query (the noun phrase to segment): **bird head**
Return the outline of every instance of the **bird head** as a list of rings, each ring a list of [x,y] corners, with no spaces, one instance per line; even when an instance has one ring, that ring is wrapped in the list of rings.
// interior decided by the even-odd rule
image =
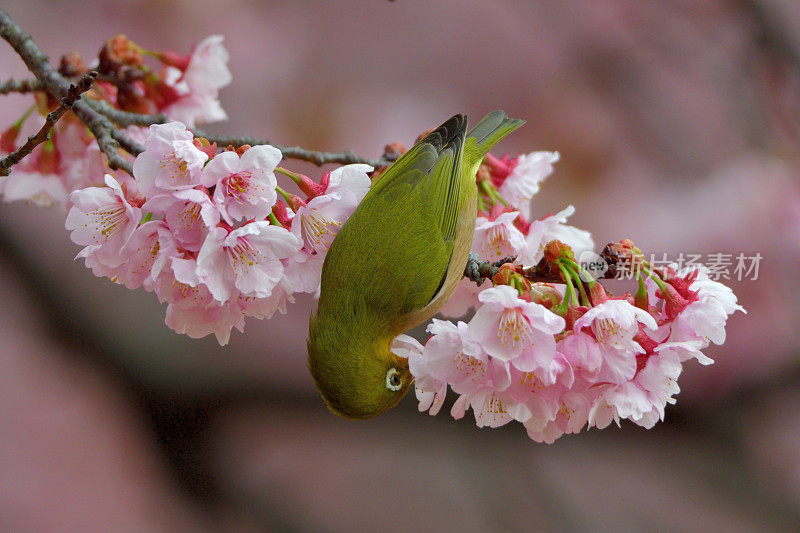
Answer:
[[[351,419],[367,419],[378,415],[392,408],[405,396],[414,378],[409,370],[407,359],[396,355],[389,350],[390,339],[379,340],[363,344],[351,337],[349,342],[329,343],[326,337],[330,330],[314,327],[312,322],[308,344],[308,367],[317,387],[330,410],[337,415]]]

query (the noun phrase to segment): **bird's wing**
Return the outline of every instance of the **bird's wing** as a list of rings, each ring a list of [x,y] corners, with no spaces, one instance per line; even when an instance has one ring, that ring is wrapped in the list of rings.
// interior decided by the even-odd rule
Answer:
[[[374,310],[396,317],[422,309],[432,300],[444,283],[452,255],[464,190],[461,162],[466,121],[465,116],[457,115],[429,134],[386,170],[342,228],[330,249],[323,275],[323,295],[329,285],[336,283],[342,295],[355,294]],[[346,264],[357,260],[372,266],[371,271],[329,272],[328,264]],[[375,236],[365,240],[365,235]]]
[[[455,235],[462,191],[461,159],[463,154],[464,134],[466,127],[466,116],[456,115],[428,134],[416,144],[397,162],[387,169],[370,191],[371,196],[381,196],[400,201],[408,200],[415,194],[421,194],[427,201],[426,210],[433,212],[444,241],[452,241]]]

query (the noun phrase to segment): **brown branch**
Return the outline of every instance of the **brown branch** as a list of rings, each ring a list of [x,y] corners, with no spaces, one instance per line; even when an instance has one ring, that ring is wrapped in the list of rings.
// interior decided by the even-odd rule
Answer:
[[[4,82],[0,82],[0,95],[5,95],[11,93],[27,93],[39,90],[41,90],[41,84],[35,79],[21,80],[21,81],[10,79]]]
[[[51,130],[67,111],[71,109],[77,100],[81,98],[82,93],[86,92],[91,86],[98,73],[95,71],[90,71],[82,76],[75,84],[71,84],[66,95],[62,98],[58,107],[47,115],[44,124],[40,130],[34,135],[29,136],[25,144],[7,156],[0,160],[0,176],[7,176],[12,166],[16,164],[33,151],[35,147],[47,141],[50,135]]]
[[[113,107],[105,101],[99,100],[92,100],[88,102],[90,107],[97,112],[103,115],[119,126],[125,127],[132,126],[147,127],[154,124],[162,124],[170,121],[169,117],[165,114],[140,114],[123,111]]]
[[[371,159],[363,158],[352,151],[336,152],[313,151],[298,147],[286,147],[248,136],[239,137],[210,134],[197,129],[193,129],[195,136],[207,138],[210,142],[216,142],[218,146],[230,146],[238,147],[244,145],[259,145],[268,144],[280,150],[284,158],[300,160],[312,163],[318,166],[331,163],[346,165],[347,164],[364,163],[374,167],[387,166],[393,162],[388,158]]]

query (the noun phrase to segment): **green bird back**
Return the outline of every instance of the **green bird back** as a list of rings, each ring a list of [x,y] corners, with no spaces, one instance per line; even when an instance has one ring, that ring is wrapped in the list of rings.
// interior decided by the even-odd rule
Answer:
[[[494,111],[467,134],[465,116],[456,115],[424,137],[383,173],[341,229],[328,251],[322,271],[321,291],[317,314],[311,317],[308,344],[310,372],[329,408],[338,415],[359,419],[372,417],[394,406],[407,391],[412,381],[406,360],[392,353],[388,347],[395,336],[433,316],[452,293],[463,273],[471,243],[476,216],[476,172],[485,154],[503,137],[521,125],[523,121],[508,119],[502,111]]]

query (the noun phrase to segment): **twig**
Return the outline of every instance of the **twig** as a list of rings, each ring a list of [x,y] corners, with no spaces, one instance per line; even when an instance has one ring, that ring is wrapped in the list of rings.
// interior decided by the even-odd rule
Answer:
[[[44,124],[40,130],[34,135],[29,136],[25,144],[7,156],[0,160],[0,176],[7,176],[11,167],[23,158],[31,153],[35,147],[47,141],[49,137],[51,130],[67,111],[71,109],[77,100],[81,98],[82,93],[86,92],[91,86],[98,73],[95,71],[90,71],[82,76],[75,84],[71,84],[66,95],[62,98],[58,107],[47,115]]]
[[[328,152],[307,150],[297,146],[287,147],[275,144],[265,140],[256,139],[248,136],[239,137],[210,134],[197,129],[193,129],[195,136],[207,138],[210,142],[215,142],[220,146],[230,146],[238,147],[244,145],[257,145],[270,144],[281,151],[284,158],[306,161],[319,166],[330,163],[344,164],[364,163],[374,167],[387,166],[393,162],[385,157],[377,159],[369,159],[359,156],[352,151],[338,152]]]
[[[196,137],[203,137],[220,146],[229,146],[239,147],[245,145],[262,145],[269,144],[280,150],[284,158],[301,160],[313,163],[319,166],[330,163],[344,164],[363,163],[376,167],[389,165],[393,161],[385,157],[377,159],[369,159],[359,156],[352,151],[338,152],[328,152],[308,150],[300,147],[287,147],[249,136],[240,136],[218,135],[195,128],[191,130]],[[87,103],[96,111],[102,114],[118,125],[125,127],[133,125],[142,127],[169,122],[169,118],[164,113],[151,115],[132,113],[119,110],[103,101],[92,100]],[[129,151],[124,144],[120,141],[124,148]]]
[[[467,264],[464,272],[464,276],[478,285],[482,285],[483,281],[487,279],[491,280],[494,276],[499,271],[501,266],[506,263],[512,263],[517,258],[514,256],[507,257],[493,262],[485,261],[481,261],[477,254],[470,252]]]
[[[21,80],[21,81],[10,79],[4,82],[0,82],[0,95],[5,95],[11,93],[26,93],[41,90],[41,84],[35,79]]]
[[[108,118],[116,124],[123,127],[132,126],[147,127],[154,124],[162,124],[170,121],[166,114],[155,114],[153,115],[133,113],[120,110],[113,107],[105,101],[99,100],[92,100],[87,103],[92,109]]]

